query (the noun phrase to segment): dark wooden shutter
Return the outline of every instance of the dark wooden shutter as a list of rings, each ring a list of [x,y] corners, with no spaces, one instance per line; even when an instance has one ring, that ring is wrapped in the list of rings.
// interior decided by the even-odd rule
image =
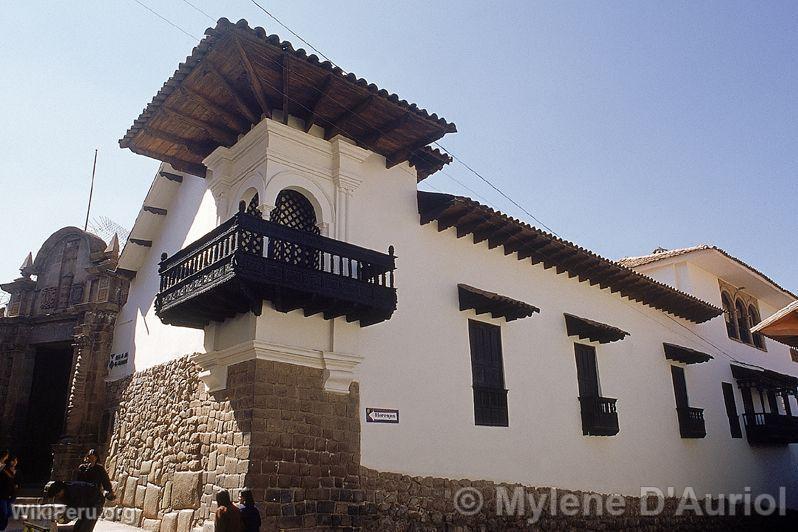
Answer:
[[[733,387],[731,383],[723,382],[722,387],[726,409],[726,412],[729,420],[731,435],[734,438],[741,438],[742,436],[741,428],[734,395]]]
[[[745,414],[753,414],[754,412],[752,392],[751,388],[747,387],[741,389],[741,393],[743,401],[744,409]]]
[[[577,372],[579,391],[579,396],[583,398],[599,396],[599,386],[597,365],[595,347],[576,343],[575,349]]]
[[[508,426],[508,416],[506,394],[506,390],[504,386],[503,363],[500,327],[469,319],[469,329],[475,413],[475,424],[493,426]]]
[[[675,366],[671,366],[674,391],[677,408],[688,408],[688,398],[684,370],[682,367]]]
[[[768,402],[771,413],[775,414],[779,414],[779,410],[775,392],[769,390],[766,395],[767,395]]]

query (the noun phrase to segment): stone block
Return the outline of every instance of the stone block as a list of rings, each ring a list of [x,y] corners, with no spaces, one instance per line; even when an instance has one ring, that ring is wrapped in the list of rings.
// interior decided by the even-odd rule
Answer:
[[[135,527],[137,527],[141,524],[142,514],[142,510],[137,509],[133,508],[125,508],[122,513],[120,521],[124,524]]]
[[[171,507],[171,501],[172,485],[173,485],[172,481],[167,481],[164,487],[163,494],[161,498],[161,509],[165,510]]]
[[[148,475],[152,470],[153,461],[143,461],[141,465],[140,472],[142,476]]]
[[[158,532],[177,532],[178,516],[178,512],[171,512],[164,515],[161,522],[160,531]]]
[[[142,520],[141,528],[149,532],[159,532],[161,524],[161,520],[157,519],[146,519],[146,518]]]
[[[124,506],[131,507],[135,505],[135,497],[138,478],[130,476],[126,479],[124,491],[122,499],[122,503]]]
[[[159,486],[152,484],[147,484],[143,504],[143,514],[145,518],[152,519],[157,518],[160,505],[161,488]]]
[[[137,485],[136,488],[134,502],[133,506],[142,510],[144,506],[144,501],[146,494],[146,490],[147,490],[146,486],[142,485]]]
[[[171,495],[172,503],[172,508],[177,510],[188,509],[198,509],[202,490],[201,481],[201,472],[187,472],[176,472],[174,476]]]
[[[179,510],[177,518],[177,532],[191,532],[193,521],[194,510]]]

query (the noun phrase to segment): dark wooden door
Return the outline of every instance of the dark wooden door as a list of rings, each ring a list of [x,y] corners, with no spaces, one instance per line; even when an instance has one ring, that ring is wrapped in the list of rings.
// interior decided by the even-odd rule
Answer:
[[[688,408],[688,398],[685,378],[684,369],[677,366],[671,366],[673,385],[677,408]]]
[[[506,392],[503,371],[503,363],[500,327],[490,324],[469,319],[469,335],[471,355],[472,378],[475,413],[475,424],[493,426],[508,426],[508,416]]]
[[[598,397],[600,394],[595,347],[582,344],[575,344],[575,351],[579,392],[579,396],[583,398],[592,397]]]
[[[722,382],[722,388],[727,416],[729,420],[731,435],[734,438],[741,438],[742,436],[741,428],[734,393],[732,383]]]

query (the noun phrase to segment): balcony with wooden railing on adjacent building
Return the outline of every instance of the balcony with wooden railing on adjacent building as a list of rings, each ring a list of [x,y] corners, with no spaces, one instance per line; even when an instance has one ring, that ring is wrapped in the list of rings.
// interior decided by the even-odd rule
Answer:
[[[770,444],[783,445],[793,443],[798,443],[798,417],[790,415],[771,413],[747,413],[742,415],[744,422],[748,441],[753,444]]]
[[[171,257],[163,255],[160,267],[160,289],[156,299],[156,312],[164,323],[185,327],[202,328],[212,322],[218,322],[246,312],[260,314],[263,300],[270,301],[274,309],[283,312],[302,309],[305,316],[320,314],[326,319],[344,316],[347,320],[365,326],[389,319],[396,308],[396,290],[394,284],[395,257],[391,246],[387,254],[275,223],[240,211],[230,219]]]
[[[616,403],[617,399],[601,397],[579,397],[581,409],[582,425],[584,435],[604,436],[611,436],[617,434],[619,430],[618,417]]]
[[[680,434],[682,438],[705,438],[706,432],[703,409],[691,407],[677,407],[677,411],[679,424]]]

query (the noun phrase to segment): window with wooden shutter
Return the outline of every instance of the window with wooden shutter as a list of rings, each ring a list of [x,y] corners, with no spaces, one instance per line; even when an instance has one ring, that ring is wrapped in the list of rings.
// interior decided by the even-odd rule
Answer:
[[[583,435],[604,436],[611,436],[617,434],[619,430],[616,406],[616,399],[601,397],[596,352],[593,346],[575,343],[575,351],[580,407],[581,411]]]
[[[722,387],[723,393],[727,416],[729,420],[730,429],[732,438],[742,438],[740,422],[737,410],[733,387],[731,383],[723,382]]]
[[[486,323],[473,320],[469,320],[469,338],[470,342],[475,419],[475,425],[498,426],[508,426],[507,392],[504,381],[500,327]]]

